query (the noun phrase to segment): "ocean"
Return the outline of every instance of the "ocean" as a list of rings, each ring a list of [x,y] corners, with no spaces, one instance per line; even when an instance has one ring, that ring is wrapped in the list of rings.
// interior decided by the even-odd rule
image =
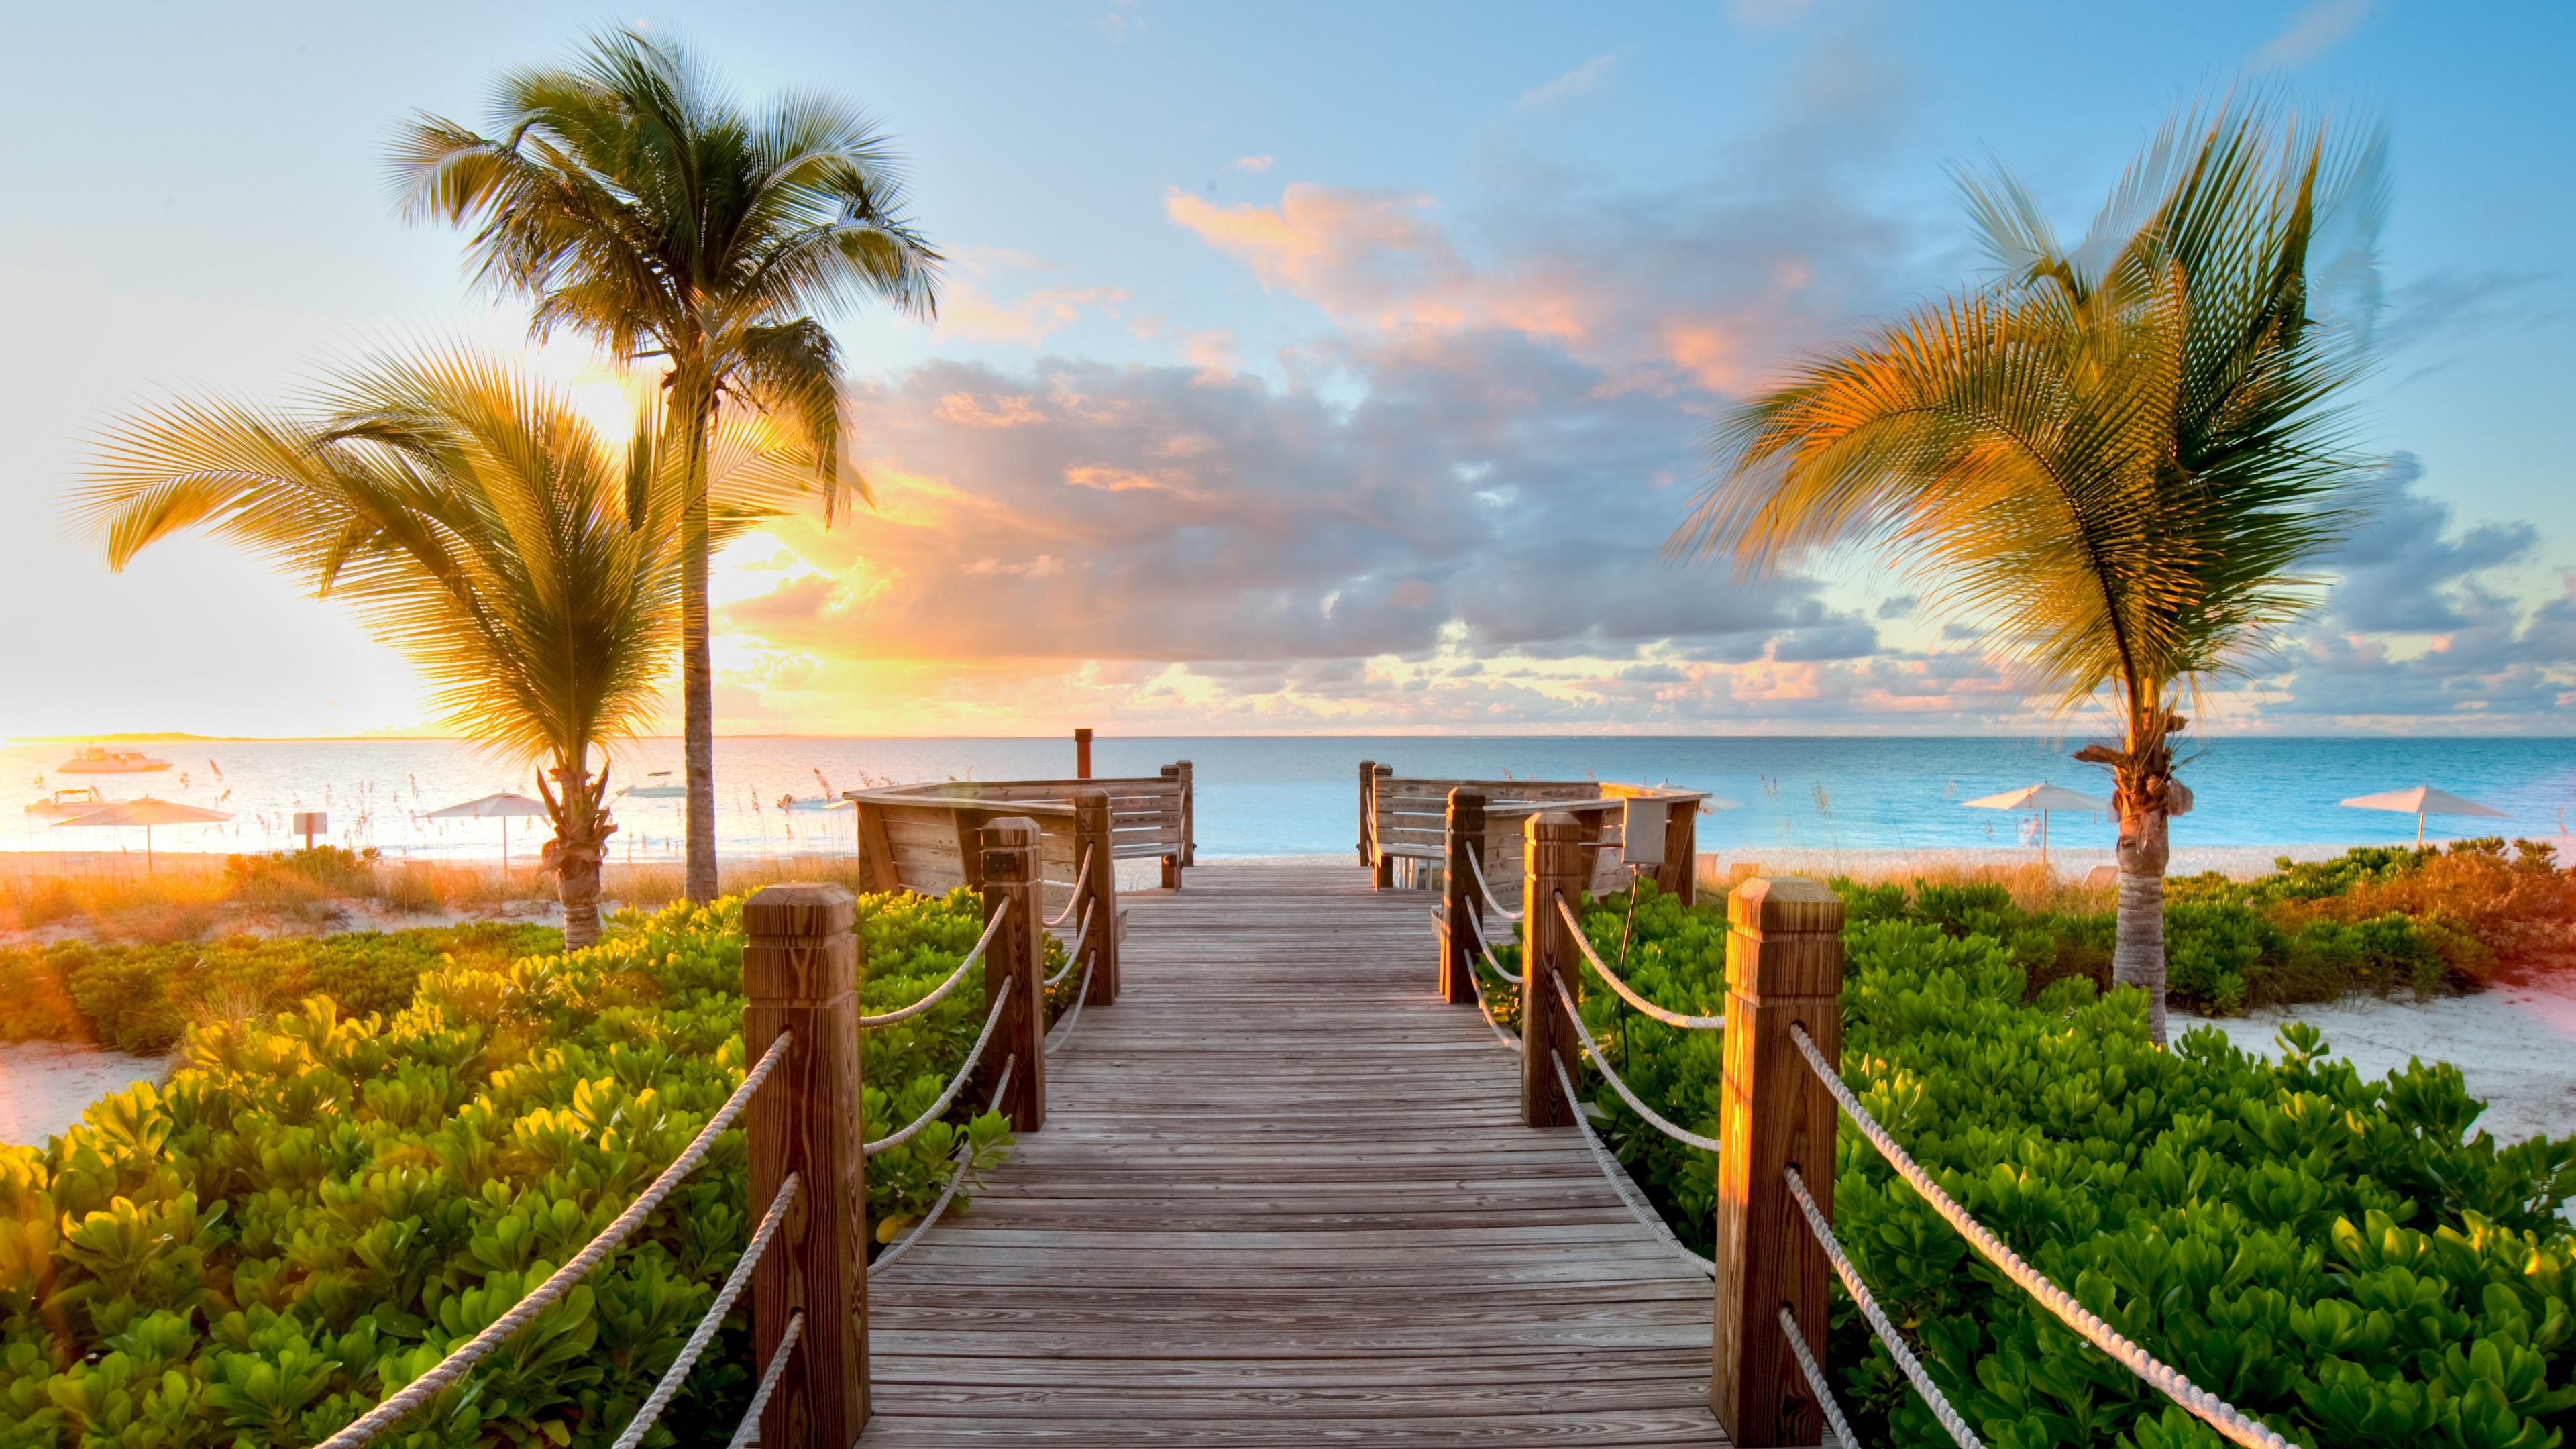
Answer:
[[[2044,780],[2107,798],[2107,775],[2066,758],[2077,742],[2027,738],[1294,736],[1100,739],[1094,749],[1098,775],[1147,774],[1179,758],[1193,760],[1201,857],[1350,854],[1356,841],[1356,766],[1364,758],[1392,764],[1401,776],[1616,780],[1706,789],[1737,803],[1699,821],[1701,849],[1749,859],[1767,854],[2026,850],[2027,818],[1962,805],[1964,801]],[[156,828],[154,846],[173,851],[260,851],[293,847],[292,812],[325,810],[331,842],[402,858],[496,858],[501,852],[501,821],[428,821],[426,811],[505,789],[534,794],[533,781],[458,742],[431,740],[244,740],[131,745],[174,763],[167,773],[95,776],[62,775],[69,744],[0,745],[0,778],[14,781],[25,803],[56,787],[96,783],[111,800],[151,794],[233,813],[225,824]],[[2508,819],[2434,817],[2427,838],[2496,834],[2565,839],[2567,809],[2576,803],[2576,738],[2308,739],[2261,737],[2187,743],[2183,770],[2198,806],[2172,828],[2182,865],[2196,852],[2281,848],[2306,856],[2352,844],[2411,841],[2414,817],[2337,807],[2340,798],[2428,783],[2508,811]],[[720,849],[730,856],[851,850],[851,814],[780,809],[781,796],[814,797],[877,782],[1065,777],[1073,771],[1070,739],[920,739],[737,737],[717,741]],[[618,860],[677,859],[681,802],[627,798],[616,801]],[[141,830],[57,827],[33,814],[22,816],[16,850],[142,850]],[[2105,859],[2113,827],[2103,816],[2056,813],[2050,826],[2053,849],[2071,862]],[[677,739],[649,739],[627,748],[613,766],[613,785],[681,766]],[[544,822],[510,823],[512,857],[533,859]]]

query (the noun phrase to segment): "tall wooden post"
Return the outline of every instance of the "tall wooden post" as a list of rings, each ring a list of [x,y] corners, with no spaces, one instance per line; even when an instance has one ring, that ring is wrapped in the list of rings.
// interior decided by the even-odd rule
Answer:
[[[977,1069],[978,1085],[987,1091],[1006,1063],[1015,1060],[1007,1092],[994,1106],[1008,1112],[1013,1132],[1032,1132],[1043,1127],[1045,1105],[1043,976],[1046,932],[1041,907],[1040,827],[1028,817],[1004,817],[987,822],[980,830],[981,897],[986,922],[1007,905],[1008,918],[997,931],[985,957],[986,1010],[997,997],[1009,999]]]
[[[1475,867],[1481,860],[1485,831],[1485,796],[1479,791],[1461,785],[1450,792],[1446,817],[1443,898],[1445,925],[1439,980],[1441,994],[1447,1002],[1472,1004],[1477,1000],[1476,959],[1482,903],[1476,898]]]
[[[1091,983],[1084,1000],[1088,1005],[1107,1005],[1115,1001],[1118,988],[1119,952],[1115,859],[1112,854],[1111,820],[1108,796],[1102,791],[1082,791],[1075,796],[1075,849],[1078,862],[1087,855],[1091,862],[1087,876],[1080,882],[1074,921],[1089,921],[1086,950],[1091,953]]]
[[[759,891],[743,906],[746,1062],[757,1063],[783,1033],[793,1033],[783,1059],[745,1109],[750,1203],[754,1220],[765,1214],[789,1174],[799,1177],[799,1192],[752,1283],[754,1377],[772,1360],[791,1316],[804,1314],[802,1334],[760,1423],[766,1445],[845,1449],[858,1438],[869,1417],[864,1161],[856,1126],[862,1119],[854,899],[834,885],[773,885]]]
[[[1573,1126],[1575,1107],[1557,1080],[1550,1052],[1562,1058],[1570,1077],[1581,1069],[1580,1045],[1567,1022],[1552,981],[1560,980],[1579,1003],[1582,983],[1570,931],[1555,906],[1560,892],[1569,905],[1578,903],[1590,870],[1581,823],[1571,813],[1553,811],[1529,815],[1524,824],[1523,976],[1522,981],[1522,1113],[1525,1124],[1534,1127]]]
[[[1181,806],[1182,814],[1180,866],[1185,869],[1195,868],[1195,794],[1193,761],[1184,759],[1177,762],[1175,768],[1182,787]]]
[[[1392,777],[1392,765],[1376,764],[1367,792],[1368,825],[1373,873],[1373,887],[1380,890],[1391,889],[1393,885],[1395,858],[1385,853],[1378,837],[1377,816],[1377,802],[1380,790]]]
[[[1375,762],[1364,760],[1359,763],[1358,827],[1357,850],[1360,865],[1367,867],[1373,864],[1372,839],[1374,818],[1372,792],[1375,776]]]
[[[1817,1443],[1823,1422],[1778,1323],[1777,1310],[1786,1303],[1820,1363],[1825,1353],[1827,1261],[1784,1183],[1783,1168],[1794,1165],[1830,1220],[1837,1107],[1788,1034],[1792,1024],[1803,1026],[1827,1061],[1839,1065],[1844,906],[1828,887],[1811,880],[1753,878],[1738,886],[1729,900],[1728,985],[1717,1202],[1711,1410],[1734,1444],[1749,1449]]]
[[[1695,902],[1695,878],[1697,801],[1685,799],[1672,802],[1666,820],[1663,860],[1655,871],[1656,883],[1663,892],[1676,896],[1685,907]]]
[[[1073,732],[1076,756],[1076,779],[1087,780],[1092,778],[1092,747],[1094,731],[1087,727],[1078,727]]]
[[[1161,872],[1160,879],[1161,887],[1166,890],[1176,890],[1180,888],[1182,859],[1180,842],[1176,839],[1172,852],[1160,857]],[[1160,778],[1178,787],[1183,779],[1180,764],[1162,766],[1159,772]],[[1176,791],[1176,809],[1178,799],[1185,799],[1185,791]],[[1186,831],[1185,818],[1178,829]]]

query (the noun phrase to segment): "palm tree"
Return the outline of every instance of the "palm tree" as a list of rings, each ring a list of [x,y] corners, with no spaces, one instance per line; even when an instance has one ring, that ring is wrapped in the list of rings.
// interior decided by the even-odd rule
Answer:
[[[899,165],[885,137],[863,114],[831,98],[807,94],[778,98],[749,116],[679,47],[628,29],[597,34],[570,68],[511,71],[494,87],[494,136],[424,114],[397,141],[393,169],[407,215],[473,227],[469,254],[480,285],[533,299],[535,335],[568,328],[627,358],[661,357],[676,451],[683,460],[681,631],[687,820],[686,892],[697,901],[717,891],[708,594],[710,542],[706,450],[719,410],[747,406],[792,423],[814,456],[827,525],[840,492],[853,485],[839,441],[845,420],[832,338],[806,311],[873,296],[914,315],[932,315],[939,258],[905,218]]]
[[[2165,1041],[2162,900],[2170,818],[2190,808],[2172,750],[2186,691],[2247,662],[2319,599],[2319,582],[2298,572],[2351,527],[2365,464],[2347,453],[2333,396],[2361,370],[2376,287],[2371,252],[2384,202],[2382,147],[2375,134],[2346,145],[2260,101],[2176,114],[2128,173],[2082,244],[2063,248],[2029,194],[2008,176],[1967,180],[1968,201],[2002,273],[1993,283],[1916,309],[1741,406],[1711,438],[1713,479],[1672,544],[1678,551],[1732,555],[1740,572],[1758,573],[1834,545],[1879,548],[1939,606],[1977,622],[2027,690],[2064,712],[2101,696],[2120,734],[2076,753],[2114,774],[2119,878],[2115,980],[2145,988],[2154,1040]],[[2347,322],[2328,318],[2338,290],[2354,302]]]
[[[626,451],[607,446],[566,403],[503,364],[456,350],[360,367],[295,408],[265,409],[216,396],[147,410],[106,434],[92,479],[73,496],[73,522],[119,571],[148,545],[195,526],[262,556],[323,595],[348,600],[372,634],[407,657],[426,677],[440,721],[516,763],[535,765],[554,831],[544,861],[558,877],[568,946],[586,945],[598,936],[601,862],[615,825],[606,806],[607,747],[657,716],[683,572],[674,522],[682,492],[649,424]],[[785,487],[811,464],[801,452],[747,450],[723,438],[716,455],[748,478],[736,491]],[[719,535],[740,531],[762,514],[735,507],[715,519]]]

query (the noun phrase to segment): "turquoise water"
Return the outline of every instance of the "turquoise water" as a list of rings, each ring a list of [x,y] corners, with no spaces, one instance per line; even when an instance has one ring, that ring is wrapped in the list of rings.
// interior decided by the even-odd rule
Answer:
[[[1742,805],[1700,820],[1703,850],[1977,850],[2018,845],[2018,816],[1962,808],[1961,801],[2044,780],[2107,797],[2104,772],[2065,758],[2076,743],[2019,738],[1333,737],[1102,738],[1094,748],[1097,774],[1145,774],[1182,757],[1194,761],[1201,856],[1350,853],[1356,841],[1356,764],[1374,758],[1409,776],[1621,780],[1711,790]],[[227,825],[160,828],[154,843],[166,850],[265,850],[295,843],[287,817],[297,809],[328,809],[335,841],[398,855],[491,857],[500,849],[498,822],[428,822],[425,811],[503,789],[534,793],[531,781],[446,741],[254,741],[149,746],[175,769],[152,775],[77,777],[56,774],[68,745],[0,746],[0,774],[30,799],[44,786],[96,783],[113,799],[148,793],[235,812]],[[2414,818],[2337,807],[2339,798],[2428,783],[2509,811],[2508,820],[2434,818],[2431,835],[2556,835],[2576,800],[2576,739],[2245,739],[2192,744],[2184,770],[2199,806],[2173,828],[2178,847],[2324,846],[2412,839]],[[718,741],[721,848],[735,854],[848,849],[849,814],[779,810],[777,800],[882,781],[1069,776],[1073,750],[1068,739],[847,739],[752,737]],[[681,827],[677,801],[618,800],[620,857],[668,857]],[[15,848],[142,849],[140,831],[54,829],[28,816]],[[2057,814],[2051,844],[2064,851],[2109,845],[2110,825],[2095,816]],[[636,745],[614,778],[679,766],[675,739]],[[543,822],[513,822],[512,850],[533,853]]]

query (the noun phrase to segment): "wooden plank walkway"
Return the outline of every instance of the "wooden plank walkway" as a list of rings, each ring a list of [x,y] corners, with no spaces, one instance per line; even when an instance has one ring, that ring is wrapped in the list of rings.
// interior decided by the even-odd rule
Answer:
[[[1049,1061],[1050,1118],[973,1202],[870,1284],[875,1414],[863,1444],[1490,1444],[1542,1440],[1594,1445],[1724,1444],[1708,1409],[1710,1282],[1673,1258],[1622,1207],[1574,1132],[1519,1125],[1516,1056],[1499,1048],[1474,1008],[1437,1002],[1429,893],[1370,893],[1363,869],[1319,864],[1213,863],[1191,871],[1183,892],[1134,894],[1118,1004],[1085,1011],[1074,1039]]]

